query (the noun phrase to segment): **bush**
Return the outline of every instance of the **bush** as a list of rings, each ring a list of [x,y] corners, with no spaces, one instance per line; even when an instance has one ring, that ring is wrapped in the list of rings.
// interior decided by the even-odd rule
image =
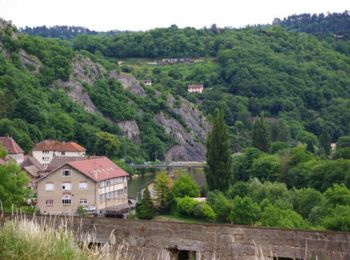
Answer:
[[[323,222],[322,220],[322,225],[328,229],[332,230],[349,232],[350,230],[350,206],[346,206],[338,205],[340,206],[336,206],[335,210],[333,210],[331,214],[324,218]]]
[[[233,200],[232,204],[232,208],[230,213],[228,219],[236,224],[246,224],[251,225],[255,223],[259,218],[261,209],[260,208],[258,204],[253,202],[251,198],[247,197],[242,198],[238,196]]]
[[[174,182],[173,189],[173,193],[175,197],[177,197],[181,198],[186,196],[191,197],[199,197],[199,192],[200,190],[198,186],[189,175],[184,175],[182,176]]]
[[[179,213],[185,215],[192,216],[194,215],[194,211],[195,207],[200,203],[198,201],[194,200],[189,197],[186,196],[186,197],[178,199],[177,200],[177,208]]]
[[[200,218],[202,218],[210,222],[215,222],[217,216],[213,209],[206,203],[204,202],[200,202],[202,203],[198,203],[198,204],[194,209],[194,215]]]

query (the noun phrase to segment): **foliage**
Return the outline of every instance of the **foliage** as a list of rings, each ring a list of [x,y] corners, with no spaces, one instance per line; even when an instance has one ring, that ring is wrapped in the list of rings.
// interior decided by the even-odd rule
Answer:
[[[261,211],[259,206],[257,203],[253,202],[251,198],[247,197],[240,198],[242,197],[236,196],[232,202],[232,208],[229,215],[228,220],[236,224],[244,224],[251,225],[255,223],[259,218],[260,211]]]
[[[266,122],[265,118],[261,116],[262,117],[257,118],[254,124],[252,142],[254,147],[259,149],[264,152],[268,152],[270,151],[270,147],[271,137],[270,130]]]
[[[179,179],[175,180],[175,181],[173,185],[172,190],[175,197],[181,198],[186,196],[191,197],[199,197],[199,192],[200,190],[198,186],[193,180],[190,176],[186,175],[182,175]]]
[[[210,222],[214,222],[216,219],[216,214],[213,210],[207,203],[203,202],[199,202],[189,197],[185,197],[183,198],[178,198],[177,201],[177,211],[181,214],[182,214],[186,216],[191,216],[201,218],[206,220]]]
[[[111,157],[115,156],[120,148],[121,144],[118,138],[114,135],[107,132],[99,132],[97,133],[96,134],[96,141],[94,149],[97,155],[105,155]]]
[[[323,219],[323,225],[328,229],[338,231],[347,231],[347,233],[350,229],[350,206],[345,206],[339,205],[335,207],[335,208],[330,215],[329,215]]]
[[[228,130],[224,120],[222,112],[216,112],[214,120],[212,129],[208,136],[207,141],[207,164],[208,166],[205,170],[206,178],[208,185],[209,190],[216,190],[225,191],[229,188],[230,181],[232,178],[232,168],[231,161],[232,163],[231,153],[229,147],[229,141]]]
[[[155,209],[153,205],[153,203],[150,196],[150,191],[149,193],[148,187],[146,187],[143,193],[143,196],[141,200],[136,206],[136,214],[139,219],[148,219],[148,220],[153,218],[155,214]]]
[[[228,221],[228,219],[231,209],[232,204],[230,202],[224,195],[223,193],[218,191],[213,191],[215,192],[209,192],[207,198],[207,202],[212,209],[213,209],[217,216],[217,220],[220,222],[224,222]]]
[[[25,204],[27,199],[29,198],[31,194],[29,189],[27,188],[28,184],[28,178],[24,172],[14,163],[8,163],[0,166],[0,197],[1,203],[3,207],[6,211],[10,211],[12,206],[14,205],[19,207]]]
[[[154,185],[157,196],[157,201],[159,205],[159,212],[164,214],[165,213],[169,213],[171,209],[172,207],[173,209],[175,202],[176,204],[172,191],[172,184],[171,180],[165,172],[164,172],[157,175],[155,181]]]
[[[77,212],[76,212],[80,217],[84,217],[87,216],[87,213],[83,206],[80,206],[77,208]]]
[[[273,205],[267,205],[263,210],[261,214],[261,225],[266,226],[275,227],[296,228],[304,228],[309,227],[307,223],[299,214],[294,211],[290,209],[282,209],[277,207]]]

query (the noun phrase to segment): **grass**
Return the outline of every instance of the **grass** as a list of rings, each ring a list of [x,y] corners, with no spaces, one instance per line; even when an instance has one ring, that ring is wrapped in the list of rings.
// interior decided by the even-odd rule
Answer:
[[[20,217],[16,216],[15,219],[6,222],[0,229],[0,259],[4,259],[15,260],[19,259],[28,260],[39,260],[43,259],[58,260],[89,260],[112,259],[118,260],[131,259],[128,256],[128,246],[124,244],[117,246],[113,253],[109,245],[115,245],[115,240],[112,235],[110,241],[104,245],[92,247],[90,243],[93,236],[87,236],[78,243],[72,231],[67,229],[67,223],[63,223],[58,229],[54,229],[48,226],[44,223],[39,223],[35,220],[30,220],[24,217]]]
[[[194,218],[182,216],[176,215],[158,215],[152,220],[159,221],[169,221],[182,223],[195,224],[208,224],[208,222]]]

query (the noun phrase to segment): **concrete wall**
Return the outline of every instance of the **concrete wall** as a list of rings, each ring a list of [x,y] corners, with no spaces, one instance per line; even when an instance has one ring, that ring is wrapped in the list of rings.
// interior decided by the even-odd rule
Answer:
[[[257,256],[262,255],[266,257],[282,257],[294,259],[335,259],[350,260],[350,233],[340,232],[323,232],[249,227],[230,225],[217,225],[183,224],[171,222],[137,221],[117,219],[89,218],[73,218],[68,226],[79,233],[92,232],[96,229],[96,242],[106,242],[112,232],[115,236],[117,243],[125,243],[129,245],[129,253],[134,255],[136,259],[156,259],[163,254],[173,249],[195,251],[196,259],[207,259],[224,260],[228,259],[247,260],[251,259],[258,260]],[[54,223],[60,223],[57,218]]]

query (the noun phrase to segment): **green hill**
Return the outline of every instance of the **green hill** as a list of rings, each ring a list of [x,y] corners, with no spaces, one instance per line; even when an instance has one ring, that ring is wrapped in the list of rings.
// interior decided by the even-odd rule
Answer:
[[[203,146],[209,127],[206,117],[210,118],[216,108],[223,110],[233,138],[232,148],[236,151],[250,145],[252,125],[255,117],[261,114],[268,116],[274,141],[300,142],[311,142],[316,148],[323,129],[329,131],[333,142],[340,136],[350,134],[350,41],[329,36],[319,37],[301,32],[291,32],[276,25],[264,28],[222,29],[214,27],[198,30],[191,28],[180,29],[175,26],[143,32],[131,32],[114,35],[80,35],[73,40],[73,48],[69,43],[59,40],[42,38],[18,33],[15,28],[2,21],[0,39],[0,98],[1,106],[0,135],[9,133],[28,151],[33,143],[46,138],[54,138],[62,140],[75,140],[86,146],[91,154],[95,152],[96,134],[102,131],[118,136],[121,146],[116,157],[128,157],[132,160],[153,160],[157,159],[192,160],[204,159],[205,150]],[[155,61],[165,58],[185,58],[191,59],[186,63],[154,65]],[[187,84],[204,83],[204,94],[187,94]],[[143,79],[152,79],[152,87],[144,87]],[[118,59],[125,62],[121,65],[117,64]]]

